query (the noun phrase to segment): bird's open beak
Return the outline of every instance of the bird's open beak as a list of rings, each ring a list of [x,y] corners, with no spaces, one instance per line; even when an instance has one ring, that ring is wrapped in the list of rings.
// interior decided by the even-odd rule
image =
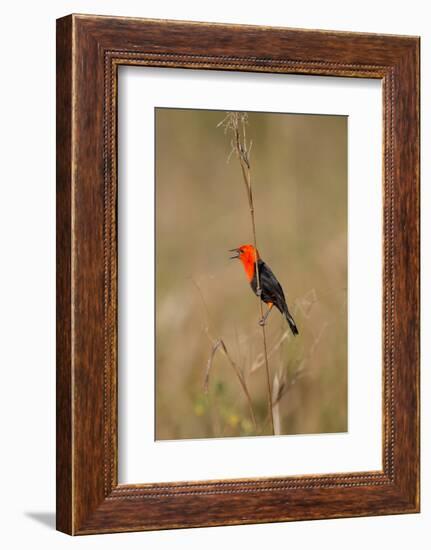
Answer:
[[[229,252],[233,252],[236,254],[232,256],[231,255],[229,259],[238,259],[240,257],[240,253],[239,249],[232,249],[230,250],[229,251]]]

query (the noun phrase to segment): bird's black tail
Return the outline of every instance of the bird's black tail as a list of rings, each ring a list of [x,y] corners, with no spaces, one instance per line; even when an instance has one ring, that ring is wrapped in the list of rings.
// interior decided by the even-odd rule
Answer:
[[[285,315],[290,328],[292,332],[295,336],[299,334],[299,332],[296,325],[294,320],[287,308],[286,307]]]

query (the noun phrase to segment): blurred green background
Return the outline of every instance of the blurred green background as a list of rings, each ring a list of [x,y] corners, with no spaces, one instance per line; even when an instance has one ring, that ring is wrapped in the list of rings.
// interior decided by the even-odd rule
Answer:
[[[220,111],[156,109],[156,439],[170,439],[258,435],[270,433],[265,369],[262,362],[262,331],[258,325],[259,313],[258,300],[251,290],[239,261],[229,260],[228,250],[253,241],[248,204],[238,159],[231,153],[231,135],[217,125],[227,114]],[[288,304],[299,330],[299,337],[291,337],[287,324],[277,310],[272,313],[267,324],[269,359],[274,398],[279,398],[274,410],[277,434],[347,432],[347,116],[248,113],[247,139],[252,141],[251,165],[258,247],[262,259],[268,263],[283,286]],[[248,401],[232,366],[220,349],[214,355],[209,376],[208,392],[204,392],[204,381],[213,341],[223,339],[232,360],[242,373],[251,397],[257,426],[253,423]]]

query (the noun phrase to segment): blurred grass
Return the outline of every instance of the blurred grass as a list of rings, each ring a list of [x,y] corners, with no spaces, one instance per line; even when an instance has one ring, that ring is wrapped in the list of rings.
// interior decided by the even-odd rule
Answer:
[[[156,439],[169,439],[255,435],[255,431],[244,394],[231,366],[222,353],[215,353],[207,396],[202,386],[212,345],[204,331],[207,323],[214,337],[223,339],[235,363],[244,371],[261,433],[268,433],[265,374],[263,367],[252,370],[262,351],[262,338],[258,323],[257,299],[252,293],[239,262],[229,260],[227,250],[252,241],[249,213],[238,161],[234,156],[227,162],[230,151],[230,139],[217,124],[224,118],[225,112],[172,109],[156,109]],[[285,381],[285,392],[279,403],[282,434],[344,432],[347,427],[347,117],[335,116],[249,113],[248,138],[252,140],[251,161],[258,244],[261,257],[270,265],[283,287],[300,332],[295,340],[288,335],[286,323],[278,312],[271,313],[267,327],[271,372]],[[206,305],[206,311],[196,284],[200,289]]]

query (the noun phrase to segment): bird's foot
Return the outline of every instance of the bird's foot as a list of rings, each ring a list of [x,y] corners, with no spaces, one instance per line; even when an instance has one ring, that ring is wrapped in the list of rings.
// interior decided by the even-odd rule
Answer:
[[[265,326],[266,322],[266,319],[262,318],[263,319],[260,319],[258,323],[260,327],[261,325],[262,327]]]
[[[256,291],[256,295],[259,297],[261,297],[262,293],[262,289],[260,288],[259,287]]]

